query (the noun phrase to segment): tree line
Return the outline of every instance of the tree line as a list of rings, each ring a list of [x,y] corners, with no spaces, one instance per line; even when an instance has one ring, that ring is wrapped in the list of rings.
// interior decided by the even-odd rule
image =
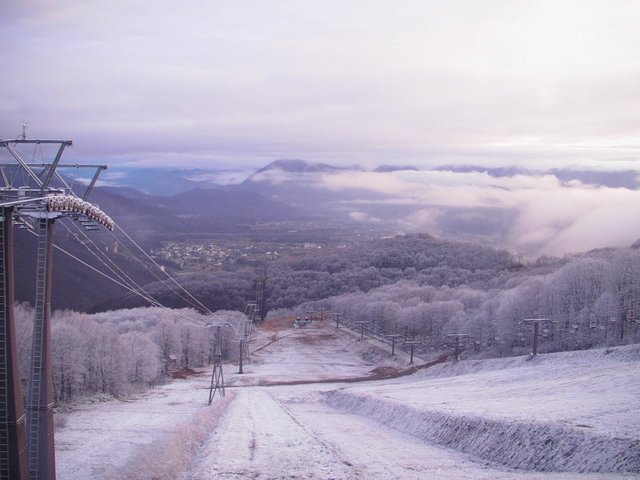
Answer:
[[[222,354],[225,359],[234,359],[237,355],[235,338],[247,319],[241,312],[219,311],[214,316],[201,314],[191,309],[174,310],[156,307],[117,310],[95,314],[80,313],[71,311],[57,311],[52,316],[52,330],[51,334],[54,394],[56,402],[69,402],[78,397],[97,394],[120,395],[163,382],[174,372],[187,368],[203,367],[212,361],[215,330],[207,325],[219,323],[227,324],[221,331]],[[34,315],[32,307],[25,304],[16,305],[16,320],[20,370],[25,387],[30,364],[32,327]]]
[[[366,322],[371,330],[420,340],[426,350],[442,348],[445,337],[450,334],[469,334],[475,350],[486,356],[522,354],[532,348],[534,325],[527,319],[545,319],[540,323],[538,340],[542,351],[556,351],[608,346],[640,342],[640,250],[631,248],[603,250],[559,259],[544,258],[492,281],[473,285],[437,286],[421,283],[419,278],[411,280],[404,279],[366,291],[360,291],[329,297],[321,301],[307,302],[289,310],[290,314],[299,315],[308,310],[326,309],[342,315],[343,321],[355,325],[359,322]],[[284,311],[278,310],[270,315],[282,315]]]

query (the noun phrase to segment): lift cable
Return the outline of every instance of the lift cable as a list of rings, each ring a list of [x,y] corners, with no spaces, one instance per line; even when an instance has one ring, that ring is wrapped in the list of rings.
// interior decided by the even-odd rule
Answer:
[[[140,297],[149,303],[154,307],[161,308],[168,311],[177,316],[199,327],[203,327],[203,325],[198,321],[183,314],[178,310],[167,307],[147,294],[148,295],[143,295],[138,291],[123,283],[103,272],[59,246],[54,244],[54,248],[62,253],[75,260],[84,266],[134,294]],[[35,231],[29,229],[30,233],[37,235]]]
[[[90,253],[97,257],[99,261],[133,289],[141,292],[141,296],[148,297],[149,302],[160,305],[160,302],[154,298],[140,285],[135,281],[125,272],[88,236],[84,230],[75,223],[72,223],[79,234],[90,244],[94,247],[95,251],[91,249],[87,243],[81,242]],[[127,252],[147,269],[157,280],[162,280],[159,276],[154,273],[148,266],[129,250],[127,246],[120,242],[123,247]],[[200,308],[188,298],[185,298],[180,292],[176,290],[170,285],[175,292],[189,304],[198,310]],[[66,223],[63,223],[66,229],[79,241],[78,235],[74,234],[70,229]],[[109,267],[100,256],[107,260],[113,267]],[[115,271],[114,268],[120,272],[120,274]],[[99,251],[99,255],[95,254]]]
[[[148,264],[141,259],[128,248],[125,243],[120,240],[113,232],[109,232],[116,242],[118,242],[127,253],[141,265],[155,278],[160,282],[164,282],[166,279],[158,275],[154,269],[151,269]],[[190,305],[200,311],[202,308],[201,306],[193,302],[189,297],[185,297],[181,290],[175,288],[172,282],[169,284],[165,284],[175,293],[186,302]],[[156,264],[156,271],[162,271],[162,268]],[[139,246],[136,247],[140,250],[142,249]],[[118,228],[123,231],[121,227]],[[207,313],[211,313],[208,310]]]
[[[95,249],[95,251],[91,249],[87,243],[79,242],[106,267],[123,282],[128,285],[130,291],[136,291],[140,297],[144,298],[151,303],[157,306],[161,305],[159,301],[154,298],[147,292],[125,272],[107,255],[103,252],[83,230],[74,223],[75,227],[78,231]],[[63,222],[62,224],[67,230],[76,240],[80,241],[80,236],[71,230],[67,223]],[[100,255],[101,255],[112,265],[108,265]],[[96,252],[100,252],[99,256]]]
[[[101,272],[100,273],[121,286],[124,283],[129,284],[124,288],[137,295],[152,305],[176,312],[163,304],[149,293],[141,286],[132,279],[119,267],[113,261],[109,256],[104,253],[88,235],[78,226],[73,224],[78,231],[95,249],[95,252],[85,243],[81,242],[89,252],[93,255],[106,267],[122,280],[122,282],[118,282],[114,279]],[[96,254],[96,251],[102,255],[118,270],[123,274],[121,275],[108,265]],[[183,297],[178,291],[174,290],[177,293],[188,303],[198,311],[198,306],[196,305],[187,298]],[[198,322],[181,314],[177,314],[182,318],[201,326]],[[121,243],[126,250],[143,265],[145,264],[129,250],[125,245]],[[65,227],[77,240],[78,238],[69,228],[64,222],[63,224]],[[86,265],[86,263],[79,259],[77,260]],[[65,252],[67,254],[75,258],[72,254]],[[62,251],[61,247],[56,247]],[[160,281],[160,278],[156,276]]]
[[[70,252],[59,246],[54,244],[54,248],[86,267],[125,289],[134,294],[142,298],[154,306],[162,307],[163,305],[159,302],[151,297],[143,294],[125,283],[116,279],[84,261]],[[28,230],[32,235],[37,236],[38,234],[30,228]]]
[[[124,234],[126,238],[130,240],[145,256],[149,260],[161,271],[163,271],[167,277],[169,279],[179,288],[199,305],[203,310],[209,314],[213,314],[213,312],[203,304],[189,292],[173,277],[166,271],[161,269],[159,264],[150,256],[147,253],[147,252],[120,227],[116,225],[116,228]]]
[[[120,243],[120,244],[127,253],[141,265],[157,280],[164,283],[172,291],[188,304],[195,308],[197,310],[202,310],[203,308],[200,303],[196,303],[187,296],[184,295],[182,290],[176,288],[173,282],[171,283],[165,283],[166,279],[157,274],[156,271],[163,271],[161,267],[156,263],[156,269],[153,269],[137,255],[128,248],[124,242],[117,238],[114,232],[109,232],[116,241]],[[134,243],[134,245],[146,255],[146,252],[138,245]],[[212,313],[208,310],[206,310],[207,313]],[[119,227],[120,231],[124,231]],[[165,272],[167,276],[169,275]]]
[[[105,273],[99,270],[86,262],[59,246],[54,244],[54,248],[80,263],[93,271],[106,278],[114,283],[131,292],[137,295],[142,296],[140,293],[133,289],[129,286],[119,281]],[[32,235],[37,236],[36,232],[30,229],[28,230]],[[145,300],[149,301],[146,297]]]

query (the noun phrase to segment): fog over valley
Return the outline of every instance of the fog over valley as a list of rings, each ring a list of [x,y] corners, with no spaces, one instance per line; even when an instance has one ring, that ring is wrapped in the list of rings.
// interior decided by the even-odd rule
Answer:
[[[640,171],[632,170],[617,171],[566,169],[535,171],[518,168],[465,167],[445,166],[424,171],[412,166],[388,166],[371,171],[356,167],[339,167],[302,161],[279,160],[253,172],[177,169],[117,170],[104,176],[109,185],[125,185],[158,195],[166,195],[194,188],[257,192],[307,214],[379,228],[395,233],[426,232],[447,238],[471,240],[503,247],[527,256],[558,255],[611,246],[629,246],[640,237],[640,228],[632,220],[639,212]]]

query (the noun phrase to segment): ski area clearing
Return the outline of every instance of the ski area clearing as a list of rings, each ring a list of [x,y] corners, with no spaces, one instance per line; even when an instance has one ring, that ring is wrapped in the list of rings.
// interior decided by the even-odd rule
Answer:
[[[251,355],[239,375],[237,365],[224,365],[225,397],[218,391],[208,406],[211,373],[208,369],[131,397],[81,405],[64,416],[55,434],[57,475],[60,480],[111,479],[406,479],[612,479],[637,478],[640,474],[640,345],[597,350],[486,360],[464,360],[454,363],[437,358],[428,369],[410,368],[408,355],[400,351],[392,358],[389,346],[327,321],[318,321],[301,328],[293,328],[290,322],[270,322],[258,327],[250,344]]]

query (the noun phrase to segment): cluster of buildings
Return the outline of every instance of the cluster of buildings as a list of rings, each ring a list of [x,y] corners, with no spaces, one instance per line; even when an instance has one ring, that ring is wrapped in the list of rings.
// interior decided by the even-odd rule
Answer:
[[[210,241],[187,240],[189,241],[168,241],[162,247],[151,250],[151,256],[160,263],[170,262],[180,268],[187,270],[203,270],[222,267],[226,265],[244,262],[248,263],[259,260],[273,260],[280,256],[279,252],[272,248],[253,245],[226,245]]]

